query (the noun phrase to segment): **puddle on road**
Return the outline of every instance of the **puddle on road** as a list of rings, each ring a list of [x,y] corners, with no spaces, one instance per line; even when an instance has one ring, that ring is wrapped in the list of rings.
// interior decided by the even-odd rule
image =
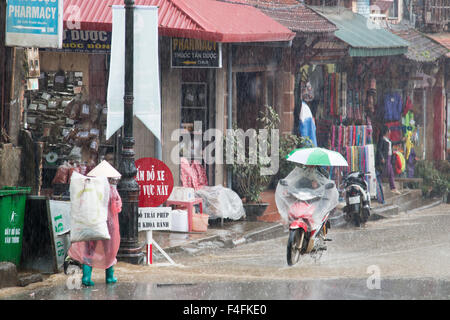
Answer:
[[[118,300],[131,300],[135,299],[146,300],[247,300],[328,300],[354,299],[359,300],[397,299],[401,300],[408,299],[426,300],[431,299],[450,299],[450,282],[445,280],[427,279],[381,279],[379,289],[373,286],[371,290],[366,279],[329,279],[325,280],[289,281],[288,280],[274,281],[230,282],[178,283],[131,283],[123,282],[112,285],[96,284],[94,288],[69,289],[65,286],[39,289],[30,293],[13,296],[6,299],[19,300],[103,300],[107,299]]]

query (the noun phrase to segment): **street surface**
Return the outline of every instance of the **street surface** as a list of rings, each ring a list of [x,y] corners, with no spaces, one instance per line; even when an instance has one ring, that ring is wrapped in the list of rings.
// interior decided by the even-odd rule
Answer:
[[[94,287],[76,289],[76,281],[69,282],[69,276],[62,274],[52,275],[43,282],[32,284],[24,288],[10,288],[0,289],[0,299],[160,299],[164,300],[249,299],[289,300],[294,299],[450,299],[450,205],[444,204],[426,210],[400,214],[392,218],[368,222],[364,228],[359,229],[352,227],[330,229],[328,249],[318,260],[304,255],[296,266],[288,267],[286,261],[286,249],[287,235],[275,239],[244,244],[231,249],[213,248],[197,254],[172,256],[177,265],[171,266],[162,260],[151,266],[137,266],[119,262],[116,267],[117,284],[105,286],[103,270],[93,270]]]

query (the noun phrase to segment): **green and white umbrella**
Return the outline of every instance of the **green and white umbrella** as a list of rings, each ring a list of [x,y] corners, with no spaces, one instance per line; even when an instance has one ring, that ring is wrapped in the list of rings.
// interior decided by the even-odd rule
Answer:
[[[323,148],[316,147],[312,148],[302,148],[296,149],[289,153],[286,158],[289,161],[295,162],[301,164],[308,165],[331,166],[348,166],[348,164],[344,157],[338,152],[330,150]]]

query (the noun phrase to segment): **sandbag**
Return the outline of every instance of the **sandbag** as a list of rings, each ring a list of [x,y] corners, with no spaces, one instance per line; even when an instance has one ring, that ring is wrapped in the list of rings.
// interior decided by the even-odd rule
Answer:
[[[109,240],[110,238],[107,224],[108,210],[108,206],[110,194],[110,188],[109,183],[106,177],[87,177],[74,171],[70,179],[71,222],[71,227],[70,238],[71,242],[95,240]]]

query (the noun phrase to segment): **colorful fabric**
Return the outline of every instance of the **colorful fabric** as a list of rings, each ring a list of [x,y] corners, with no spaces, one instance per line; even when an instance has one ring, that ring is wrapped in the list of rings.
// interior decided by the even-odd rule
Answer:
[[[122,201],[116,187],[111,185],[110,188],[110,198],[108,208],[108,214],[107,223],[110,239],[108,240],[85,241],[72,243],[68,251],[68,255],[73,259],[83,264],[85,264],[95,268],[107,269],[118,262],[116,258],[120,243],[120,238],[118,214],[122,209]]]
[[[198,183],[198,187],[199,189],[203,187],[208,185],[208,181],[205,167],[197,160],[193,160],[191,164],[191,167],[193,171],[196,176]]]
[[[406,170],[406,164],[405,159],[403,155],[400,151],[396,151],[393,153],[395,157],[395,172],[398,176],[399,175]]]
[[[394,142],[397,142],[402,140],[403,135],[402,130],[402,126],[400,122],[401,121],[392,121],[394,122],[389,122],[384,124],[390,129],[389,139]]]
[[[413,107],[410,97],[409,96],[406,98],[405,107],[403,108],[402,115],[404,116],[410,111],[411,111]]]
[[[415,129],[414,113],[412,111],[408,111],[402,118],[402,127],[404,135],[406,136],[406,134],[410,131],[414,131]]]
[[[413,146],[412,139],[412,132],[410,131],[408,131],[406,136],[405,149],[406,153],[405,155],[406,159],[409,159],[409,157],[411,150]]]
[[[199,185],[197,175],[192,168],[189,162],[186,158],[182,157],[181,156],[180,163],[180,177],[181,183],[183,187],[194,188],[194,190],[198,190],[199,189]]]

